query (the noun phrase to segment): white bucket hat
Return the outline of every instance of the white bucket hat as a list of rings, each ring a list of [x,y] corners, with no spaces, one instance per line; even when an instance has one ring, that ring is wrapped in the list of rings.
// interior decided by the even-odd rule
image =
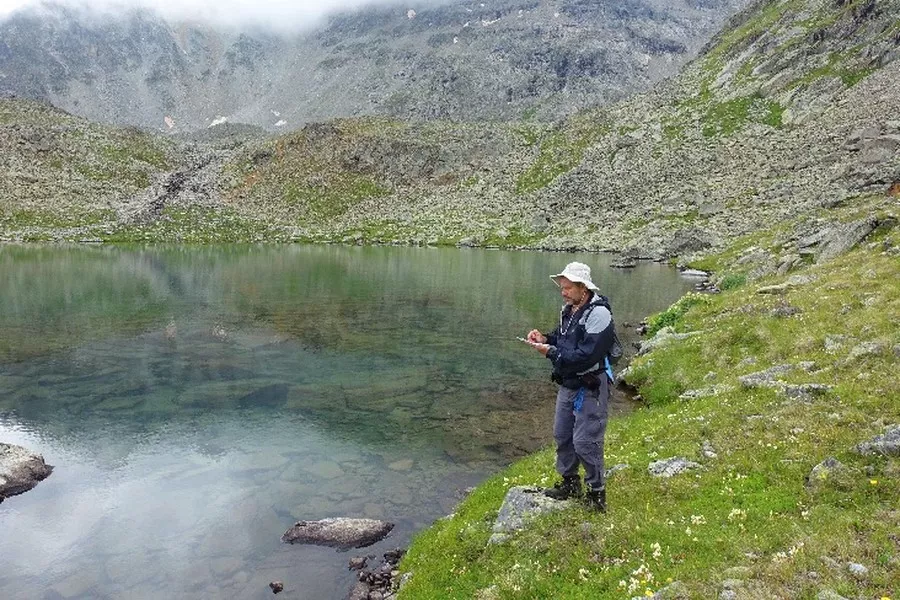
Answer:
[[[599,291],[599,288],[591,281],[591,270],[589,266],[580,262],[572,262],[567,264],[562,273],[550,276],[551,278],[559,287],[559,279],[563,277],[575,283],[581,283],[585,285],[593,291]]]

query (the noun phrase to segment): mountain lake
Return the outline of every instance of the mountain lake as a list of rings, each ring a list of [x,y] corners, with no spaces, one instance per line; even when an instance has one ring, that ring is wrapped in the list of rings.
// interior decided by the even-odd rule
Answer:
[[[272,598],[269,581],[284,581],[283,598],[343,599],[356,581],[347,560],[405,546],[414,534],[453,509],[469,488],[527,453],[551,443],[554,389],[546,359],[515,339],[533,328],[552,329],[562,301],[549,276],[576,259],[592,265],[595,280],[611,300],[620,336],[633,342],[634,330],[622,326],[665,308],[692,287],[671,267],[650,263],[627,270],[612,269],[608,255],[458,249],[328,246],[117,247],[0,245],[0,440],[39,452],[56,470],[34,489],[0,503],[0,599],[64,598]],[[296,521],[342,516],[384,519],[397,524],[388,538],[368,548],[341,553],[330,548],[282,544],[279,536]],[[629,409],[618,400],[613,411]]]

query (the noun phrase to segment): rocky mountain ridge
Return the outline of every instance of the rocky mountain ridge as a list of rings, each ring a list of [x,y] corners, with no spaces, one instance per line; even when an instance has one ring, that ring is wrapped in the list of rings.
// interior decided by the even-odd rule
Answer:
[[[760,2],[738,16],[679,77],[622,103],[577,113],[557,123],[502,123],[406,122],[377,118],[335,120],[272,139],[223,136],[171,147],[173,155],[196,157],[173,171],[158,167],[147,175],[143,192],[104,199],[107,211],[83,227],[68,228],[62,239],[214,242],[244,240],[467,245],[620,251],[631,256],[664,259],[721,248],[737,237],[775,226],[821,221],[821,226],[796,226],[808,233],[829,228],[834,219],[865,218],[872,210],[895,203],[900,181],[898,63],[900,24],[897,0],[789,0]],[[58,219],[48,228],[34,219],[25,226],[6,226],[5,239],[59,239]],[[137,157],[119,167],[147,168]],[[124,156],[115,146],[103,150],[103,156]],[[39,164],[26,178],[42,179]],[[126,214],[149,214],[152,218],[124,218]],[[772,257],[775,269],[788,257]]]
[[[579,109],[621,99],[675,73],[746,0],[642,0],[586,2],[582,0],[493,0],[486,2],[447,0],[420,5],[381,4],[331,15],[325,23],[290,35],[259,27],[240,30],[189,23],[172,23],[147,10],[100,17],[52,3],[16,13],[0,24],[0,91],[45,101],[92,120],[169,131],[185,131],[231,120],[286,131],[308,122],[363,115],[379,115],[404,119],[447,119],[455,121],[553,119]]]

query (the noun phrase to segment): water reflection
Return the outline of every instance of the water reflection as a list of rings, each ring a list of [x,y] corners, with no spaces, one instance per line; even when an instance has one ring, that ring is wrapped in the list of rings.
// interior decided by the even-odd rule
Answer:
[[[411,532],[452,509],[457,491],[548,440],[552,393],[543,360],[512,340],[530,326],[550,327],[558,309],[558,297],[549,277],[574,255],[421,249],[235,246],[224,248],[0,248],[0,439],[40,450],[57,470],[33,491],[0,505],[0,597],[268,597],[270,579],[285,579],[287,597],[342,597],[349,583],[344,557],[324,548],[282,547],[277,540],[293,519],[344,515],[389,518],[399,525],[385,547],[404,543]],[[612,297],[617,320],[635,320],[670,303],[688,287],[674,272],[654,264],[623,272],[605,268],[605,257],[581,256],[595,267],[598,283]]]

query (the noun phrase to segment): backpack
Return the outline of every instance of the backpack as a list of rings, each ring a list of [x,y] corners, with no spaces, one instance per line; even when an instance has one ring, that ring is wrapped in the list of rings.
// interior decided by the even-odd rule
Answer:
[[[607,356],[610,365],[616,365],[620,360],[624,353],[624,349],[618,337],[615,327],[614,318],[611,322],[613,341]],[[608,310],[612,316],[611,306],[609,300],[606,296],[596,293],[596,295],[599,301],[591,304],[585,316],[597,305],[602,306]]]

